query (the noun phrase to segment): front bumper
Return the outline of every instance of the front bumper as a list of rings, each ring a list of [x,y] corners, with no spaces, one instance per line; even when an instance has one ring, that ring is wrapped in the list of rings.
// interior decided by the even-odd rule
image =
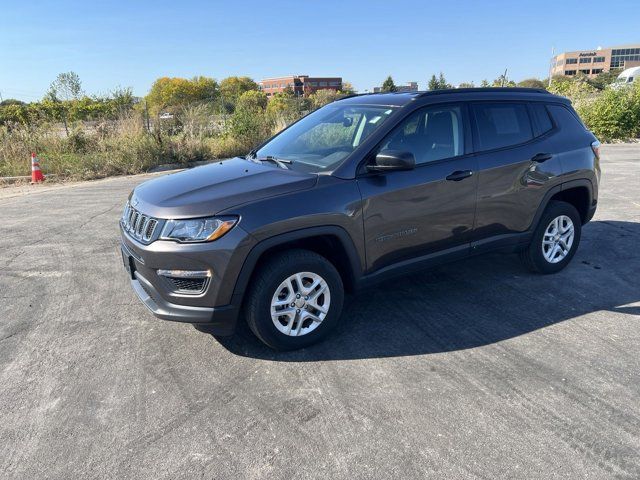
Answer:
[[[190,323],[206,327],[207,331],[217,335],[230,335],[235,331],[242,295],[234,292],[235,283],[246,254],[252,243],[252,238],[237,226],[219,240],[206,244],[181,244],[165,241],[156,241],[146,245],[137,241],[121,229],[121,245],[122,257],[133,289],[144,305],[158,318],[173,321]],[[208,270],[212,274],[203,293],[186,295],[172,289],[165,278],[157,273],[162,269]]]
[[[157,317],[164,320],[183,322],[207,326],[208,330],[217,335],[230,335],[234,332],[238,314],[237,308],[232,305],[217,307],[197,307],[174,304],[163,299],[148,280],[143,277],[139,272],[135,271],[131,280],[131,285],[135,293],[146,307]]]

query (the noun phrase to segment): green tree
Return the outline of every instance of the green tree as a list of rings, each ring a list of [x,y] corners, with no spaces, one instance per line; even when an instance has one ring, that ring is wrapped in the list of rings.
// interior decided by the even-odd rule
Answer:
[[[248,110],[257,111],[263,111],[267,109],[268,99],[265,93],[255,90],[250,90],[241,94],[238,100],[237,104],[237,108],[243,108]]]
[[[19,100],[9,98],[11,99],[6,99],[1,102],[0,103],[0,107],[2,107],[12,105],[25,105],[25,102],[23,102]]]
[[[355,94],[355,90],[351,83],[347,81],[343,81],[342,83],[341,92],[346,95],[350,95]]]
[[[440,72],[437,78],[435,74],[431,76],[430,80],[428,82],[428,90],[435,90],[448,89],[452,87],[446,80],[442,72]]]
[[[266,111],[267,103],[267,99],[265,93],[254,91],[246,91],[238,99],[236,108],[229,123],[229,133],[247,152],[259,144],[271,134],[272,126],[272,122]],[[269,107],[273,100],[268,103]]]
[[[486,79],[482,79],[480,86],[484,88],[489,87],[491,86],[488,80]]]
[[[620,72],[619,68],[608,72],[602,72],[596,76],[592,78],[588,79],[588,83],[599,90],[603,90],[607,87],[611,85],[617,78]]]
[[[636,137],[640,134],[640,87],[637,83],[632,88],[614,89],[607,89],[595,95],[586,96],[574,101],[576,109],[585,123],[594,134],[602,140],[608,141],[616,139],[625,139]]]
[[[201,76],[191,79],[163,77],[156,80],[153,84],[146,98],[148,108],[152,115],[156,115],[166,110],[172,112],[176,112],[185,106],[194,103],[211,102],[215,101],[219,93],[218,85],[215,79]]]
[[[63,122],[65,130],[67,136],[69,136],[68,119],[69,102],[80,99],[83,94],[81,81],[78,75],[72,71],[60,73],[51,84],[48,91],[45,96],[45,100],[59,105],[51,110],[55,112],[55,118]]]
[[[507,74],[505,73],[506,74],[502,74],[492,82],[491,86],[494,87],[515,87],[516,85],[515,81],[512,80],[508,78]]]
[[[383,92],[396,92],[397,88],[391,76],[389,75],[385,80],[382,85],[381,90]]]
[[[521,81],[517,83],[518,88],[519,87],[532,88],[545,89],[548,85],[543,81],[536,78],[529,78]]]
[[[317,91],[310,96],[311,104],[312,108],[319,108],[330,103],[343,96],[344,96],[344,93],[329,89],[323,89]]]
[[[111,112],[110,113],[114,116],[122,115],[132,109],[136,101],[133,95],[132,89],[129,87],[124,88],[122,87],[117,87],[111,91],[109,100]]]
[[[258,91],[258,84],[251,78],[244,76],[232,76],[224,79],[220,82],[220,91],[221,99],[224,103],[226,109],[232,111],[235,107],[236,103],[242,94],[249,91]]]
[[[475,88],[475,84],[472,82],[463,82],[458,85],[458,88]]]

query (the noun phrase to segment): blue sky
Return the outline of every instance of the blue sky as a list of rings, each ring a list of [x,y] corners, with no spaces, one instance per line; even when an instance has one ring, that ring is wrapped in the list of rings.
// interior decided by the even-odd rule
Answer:
[[[508,68],[510,78],[546,77],[552,45],[558,52],[640,42],[640,6],[637,0],[600,2],[539,0],[535,2],[493,1],[341,1],[180,1],[92,0],[74,1],[0,0],[0,94],[5,98],[38,100],[58,73],[73,70],[81,77],[85,91],[90,94],[108,93],[115,86],[132,87],[135,94],[144,95],[157,77],[205,75],[220,79],[230,75],[247,75],[256,79],[293,73],[323,76],[341,76],[362,91],[381,83],[389,73],[397,83],[416,80],[423,89],[430,74],[443,71],[451,83],[492,79]]]

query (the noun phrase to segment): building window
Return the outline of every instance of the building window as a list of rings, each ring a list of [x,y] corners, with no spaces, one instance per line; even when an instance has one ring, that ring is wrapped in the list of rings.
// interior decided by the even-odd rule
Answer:
[[[590,63],[592,62],[592,58],[590,57],[582,57],[581,59],[580,57],[579,63]]]
[[[640,48],[627,48],[625,49],[613,49],[612,54],[610,66],[612,68],[619,68],[624,67],[626,62],[636,62],[640,61]]]
[[[603,72],[603,69],[599,68],[601,69],[592,69],[591,73],[594,74],[599,74]]]
[[[319,86],[321,87],[325,87],[328,86],[327,82],[319,82]]]
[[[593,62],[596,63],[601,63],[605,61],[605,57],[603,56],[597,56],[599,57],[594,57]]]
[[[318,82],[310,82],[310,84],[312,87],[316,87],[318,86]]]
[[[565,62],[567,65],[572,64],[576,64],[578,63],[578,59],[576,58],[567,58]]]
[[[588,69],[583,69],[579,70],[579,72],[584,74],[588,75],[590,74],[590,70]]]
[[[569,76],[575,75],[576,74],[576,70],[565,70],[564,73],[564,75]]]
[[[341,86],[341,82],[333,81],[328,83],[330,84],[328,85],[335,87],[339,87]]]

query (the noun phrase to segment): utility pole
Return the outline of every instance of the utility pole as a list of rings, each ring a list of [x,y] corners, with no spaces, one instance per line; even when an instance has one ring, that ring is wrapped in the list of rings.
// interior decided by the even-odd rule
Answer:
[[[552,76],[553,63],[552,63],[555,57],[555,48],[556,47],[552,46],[551,53],[551,58],[549,61],[549,68],[548,83],[548,87],[550,87],[551,86]]]
[[[505,85],[506,80],[507,76],[507,69],[506,67],[504,73],[502,77],[501,87],[504,87]]]
[[[148,103],[146,99],[145,100],[145,114],[146,128],[148,133],[150,133],[150,122],[148,108]]]

